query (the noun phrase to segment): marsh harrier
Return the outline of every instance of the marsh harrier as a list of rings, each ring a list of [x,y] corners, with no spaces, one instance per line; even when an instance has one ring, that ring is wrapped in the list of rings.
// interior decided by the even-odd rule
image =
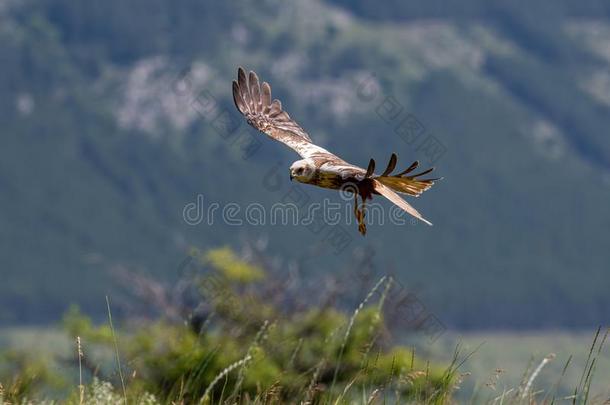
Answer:
[[[365,217],[365,202],[374,195],[382,195],[411,215],[428,224],[433,225],[396,193],[406,194],[417,197],[432,186],[437,179],[420,179],[420,177],[430,173],[433,167],[417,174],[410,174],[420,165],[416,160],[407,169],[392,175],[397,163],[397,155],[393,152],[385,170],[380,174],[374,174],[375,161],[371,158],[367,170],[351,164],[312,142],[310,137],[283,109],[280,101],[271,97],[271,88],[267,82],[260,83],[256,73],[250,71],[248,75],[240,66],[237,81],[233,81],[232,88],[233,96],[236,107],[246,118],[248,123],[272,138],[283,143],[298,153],[303,158],[290,165],[290,179],[324,188],[352,191],[355,199],[354,213],[358,222],[358,229],[363,236],[366,232]],[[358,204],[359,195],[362,203]]]

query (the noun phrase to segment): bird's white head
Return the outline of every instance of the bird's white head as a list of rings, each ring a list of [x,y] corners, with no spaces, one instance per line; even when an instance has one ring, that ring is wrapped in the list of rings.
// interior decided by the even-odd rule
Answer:
[[[292,181],[294,179],[302,183],[306,183],[310,182],[314,175],[316,170],[313,160],[309,159],[303,159],[293,163],[290,167],[290,177]]]

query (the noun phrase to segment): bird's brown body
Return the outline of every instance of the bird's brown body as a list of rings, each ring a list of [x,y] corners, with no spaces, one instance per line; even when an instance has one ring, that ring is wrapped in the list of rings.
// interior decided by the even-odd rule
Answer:
[[[357,192],[362,198],[371,199],[373,194],[380,194],[374,190],[374,185],[371,179],[361,179],[354,177],[343,177],[334,173],[318,171],[312,176],[311,180],[302,182],[308,184],[328,189],[341,190],[352,193]]]

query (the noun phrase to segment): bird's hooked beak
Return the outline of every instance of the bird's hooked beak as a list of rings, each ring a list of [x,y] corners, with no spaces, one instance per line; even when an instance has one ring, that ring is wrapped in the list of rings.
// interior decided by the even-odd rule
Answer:
[[[289,173],[290,181],[293,181],[294,175],[293,177],[292,170],[290,170]]]

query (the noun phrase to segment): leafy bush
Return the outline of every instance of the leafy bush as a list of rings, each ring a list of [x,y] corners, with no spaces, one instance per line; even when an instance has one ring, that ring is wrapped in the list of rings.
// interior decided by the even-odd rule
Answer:
[[[450,404],[457,400],[453,394],[467,374],[458,374],[458,370],[470,355],[460,359],[459,346],[446,370],[415,356],[414,350],[392,345],[386,319],[391,298],[392,279],[382,277],[351,313],[308,291],[301,292],[315,305],[301,305],[294,287],[288,286],[273,267],[263,266],[264,260],[245,260],[227,248],[204,252],[193,250],[188,258],[197,268],[171,287],[134,273],[119,274],[148,310],[122,317],[121,327],[115,329],[109,300],[109,322],[97,325],[74,306],[64,315],[63,328],[77,343],[71,360],[60,354],[53,359],[38,355],[35,350],[6,352],[0,356],[0,404],[55,403],[44,398],[60,397],[68,404],[205,404],[361,403],[366,404],[397,403]],[[580,379],[568,398],[557,390],[571,359],[566,363],[559,381],[547,390],[534,389],[534,383],[541,371],[555,356],[547,355],[537,367],[528,367],[519,386],[504,390],[501,395],[493,395],[486,403],[552,403],[555,398],[571,399],[578,404],[597,403],[598,395],[591,395],[592,380],[609,331],[602,334],[600,327],[594,338]],[[62,375],[68,365],[75,366],[80,382],[74,385],[74,373]],[[495,390],[499,371],[486,385]],[[474,401],[485,395],[475,387],[472,396]],[[325,289],[317,285],[318,293]]]
[[[191,296],[195,292],[199,298],[186,310],[175,302],[166,304],[161,317],[155,320],[126,322],[116,336],[118,354],[128,362],[118,377],[109,374],[105,377],[119,386],[125,383],[128,397],[135,399],[147,392],[158,398],[189,403],[199,400],[215,403],[225,400],[237,402],[255,398],[274,398],[275,402],[325,401],[342,398],[346,400],[385,391],[397,399],[442,397],[450,390],[453,377],[437,367],[423,362],[408,349],[389,345],[383,314],[383,304],[391,284],[390,278],[380,280],[356,311],[351,315],[332,307],[309,306],[287,311],[286,307],[264,298],[269,281],[263,268],[240,259],[230,249],[223,248],[205,252],[193,251],[191,257],[201,265],[202,270],[189,277],[188,291],[182,290],[182,296]],[[110,352],[115,342],[111,328],[106,325],[96,326],[77,310],[73,309],[65,315],[64,326],[71,336],[80,336],[87,346],[100,345]],[[176,312],[188,313],[187,321],[178,321],[167,315]]]

